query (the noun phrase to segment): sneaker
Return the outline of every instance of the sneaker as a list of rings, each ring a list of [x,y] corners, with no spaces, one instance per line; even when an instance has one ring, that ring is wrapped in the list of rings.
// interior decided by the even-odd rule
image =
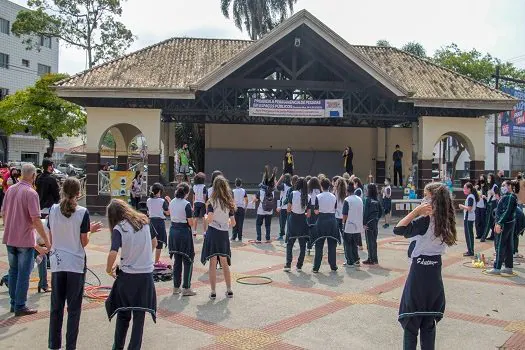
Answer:
[[[382,229],[385,229],[389,227],[389,225],[388,224],[384,224],[382,227],[384,228]]]
[[[311,254],[311,249],[308,249],[307,251],[307,255],[310,256]]]
[[[354,263],[355,268],[356,267],[360,267],[361,263],[360,265],[360,261],[358,261]]]
[[[501,270],[493,268],[492,269],[486,270],[485,273],[489,275],[499,275],[501,274]]]
[[[370,259],[369,261],[368,259],[364,261],[363,264],[368,265],[373,265],[374,264]]]
[[[486,242],[486,240],[482,238],[481,237],[480,242]]]
[[[338,268],[336,265],[333,269],[332,267],[331,270],[332,272],[336,272],[338,269]]]
[[[233,293],[230,289],[230,291],[227,291],[225,294],[227,298],[233,298]]]
[[[503,274],[506,274],[513,275],[513,269],[511,268],[505,268],[501,269],[501,273]]]
[[[312,269],[312,271],[315,275],[316,274],[320,271],[313,269]]]
[[[173,294],[176,295],[181,294],[181,289],[179,288],[174,288],[173,290]]]
[[[353,264],[346,264],[345,266],[348,268],[353,268],[356,266]]]
[[[287,266],[284,267],[283,271],[286,272],[290,272],[291,271],[291,267],[287,265]]]
[[[284,236],[280,236],[275,239],[279,241],[280,241],[284,240]]]
[[[271,243],[271,240],[266,240],[266,243]]]
[[[235,241],[235,238],[231,238],[230,241],[233,242]]]
[[[212,300],[215,300],[216,298],[216,293],[217,292],[214,291],[210,292],[209,298]]]
[[[296,267],[296,272],[302,272],[302,268],[300,267]]]
[[[363,246],[359,246],[359,248],[358,246],[359,250],[363,251],[364,250]]]
[[[261,244],[263,242],[260,240],[256,240],[257,245],[258,244]]]
[[[182,296],[195,296],[197,293],[194,291],[190,289],[183,289],[182,294]]]
[[[193,233],[194,238],[195,237],[197,236],[197,232],[195,230]]]
[[[341,265],[345,266],[350,265],[346,263],[348,262],[343,262],[343,264]]]
[[[462,256],[467,257],[471,257],[475,255],[472,253],[466,252],[462,254],[464,255]]]
[[[513,255],[513,258],[520,258],[521,257],[520,254],[516,253]]]

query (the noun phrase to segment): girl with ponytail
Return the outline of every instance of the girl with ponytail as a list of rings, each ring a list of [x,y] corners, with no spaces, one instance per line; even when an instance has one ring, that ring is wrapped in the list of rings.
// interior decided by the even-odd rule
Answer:
[[[157,244],[155,254],[155,265],[159,265],[161,253],[164,246],[167,246],[167,237],[165,223],[166,215],[169,215],[169,204],[171,200],[168,196],[163,197],[164,187],[161,183],[155,183],[151,188],[150,196],[147,200],[146,204],[151,228],[155,233],[157,238]]]
[[[49,349],[62,349],[62,327],[66,297],[68,314],[66,344],[65,348],[72,349],[76,348],[83,296],[86,264],[86,256],[84,248],[88,243],[90,229],[94,232],[99,231],[101,223],[94,223],[91,229],[89,213],[86,208],[78,205],[77,199],[80,194],[80,183],[76,178],[68,177],[63,184],[60,203],[52,206],[46,224],[49,230],[50,239],[52,243],[50,254],[50,261],[52,276],[52,282],[49,336]]]
[[[187,199],[190,191],[189,185],[185,183],[180,183],[177,187],[175,193],[175,198],[169,203],[169,209],[171,220],[171,224],[169,242],[169,255],[174,257],[173,272],[173,279],[174,287],[173,294],[182,294],[182,296],[193,296],[197,294],[191,288],[191,280],[194,258],[195,254],[192,233],[192,228],[194,224],[193,214],[191,204]],[[181,289],[181,278],[182,280],[182,292]]]
[[[421,337],[420,342],[422,348],[434,349],[436,333],[436,323],[440,321],[445,310],[445,295],[441,272],[442,261],[441,256],[446,252],[446,247],[456,244],[457,236],[454,209],[450,193],[446,185],[439,183],[430,183],[425,188],[424,193],[425,197],[422,203],[398,223],[394,230],[395,235],[401,235],[410,240],[408,255],[411,260],[411,264],[401,300],[398,319],[404,329],[404,349],[416,349],[418,333]]]
[[[306,244],[310,237],[307,219],[310,215],[308,209],[309,205],[308,190],[308,185],[305,179],[302,177],[297,180],[293,191],[289,195],[287,200],[288,204],[287,210],[288,212],[288,222],[286,242],[287,244],[286,263],[284,269],[285,273],[290,271],[293,257],[292,252],[296,239],[299,242],[300,252],[296,265],[297,271],[301,271],[304,261],[306,249]]]

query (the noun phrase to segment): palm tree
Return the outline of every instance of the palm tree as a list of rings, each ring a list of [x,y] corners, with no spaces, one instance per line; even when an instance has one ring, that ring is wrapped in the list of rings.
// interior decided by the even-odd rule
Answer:
[[[297,0],[221,0],[221,9],[223,14],[226,18],[230,18],[230,6],[232,12],[235,25],[242,31],[244,27],[253,41],[259,39],[286,19],[289,15],[293,14],[293,7]]]

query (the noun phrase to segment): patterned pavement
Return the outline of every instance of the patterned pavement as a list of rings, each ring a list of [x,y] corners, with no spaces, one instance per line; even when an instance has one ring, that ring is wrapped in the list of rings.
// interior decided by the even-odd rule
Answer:
[[[317,349],[322,347],[332,349],[401,349],[402,330],[397,321],[397,310],[408,267],[406,256],[407,243],[401,238],[393,236],[390,230],[380,230],[379,253],[380,265],[353,269],[343,267],[343,250],[338,248],[339,271],[332,273],[325,259],[319,274],[311,273],[312,256],[307,256],[303,272],[283,273],[285,246],[277,241],[270,244],[252,244],[247,241],[255,237],[254,220],[247,219],[244,243],[232,243],[233,299],[225,299],[222,271],[218,271],[217,301],[208,300],[209,286],[207,268],[198,262],[194,266],[192,286],[199,295],[187,298],[172,295],[172,282],[157,283],[158,305],[157,325],[147,319],[144,334],[143,349],[157,349],[161,347],[192,349]],[[508,278],[483,275],[480,269],[468,268],[468,260],[462,257],[464,246],[463,232],[459,231],[460,242],[444,256],[443,273],[447,299],[447,311],[437,330],[437,349],[472,349],[525,349],[525,259],[518,259],[515,269],[517,276]],[[40,310],[33,316],[17,318],[8,313],[8,295],[5,287],[0,288],[0,342],[3,349],[46,349],[49,317],[49,295],[37,294],[32,281],[28,304]],[[115,322],[109,324],[101,301],[84,300],[78,349],[111,349]],[[88,265],[100,278],[103,285],[110,285],[111,281],[104,271],[109,244],[109,234],[106,230],[92,237],[92,243],[87,247]],[[269,277],[273,283],[258,286],[235,283],[237,278],[246,276]],[[493,250],[492,242],[477,243],[476,251],[491,257]],[[0,250],[0,274],[7,270],[7,252]],[[200,251],[203,237],[197,237],[195,250]],[[87,281],[92,283],[97,280],[88,272]],[[273,221],[272,232],[277,232],[277,220]],[[520,251],[525,252],[525,242],[520,245]],[[366,249],[359,254],[366,260]],[[262,278],[253,278],[253,282],[262,282]],[[296,247],[294,258],[299,254]]]

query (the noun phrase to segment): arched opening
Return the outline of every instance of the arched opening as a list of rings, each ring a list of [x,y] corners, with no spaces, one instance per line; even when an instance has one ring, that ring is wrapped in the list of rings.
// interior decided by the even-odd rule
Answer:
[[[461,187],[464,180],[470,178],[470,168],[471,162],[475,157],[473,144],[469,138],[463,134],[456,132],[447,132],[440,137],[435,144],[433,152],[432,173],[432,179],[439,181],[446,181],[451,180],[454,187]]]
[[[102,135],[99,142],[100,163],[107,165],[113,169],[117,168],[120,170],[127,170],[136,168],[138,164],[147,164],[147,147],[146,140],[140,129],[130,124],[117,124],[108,128]]]

